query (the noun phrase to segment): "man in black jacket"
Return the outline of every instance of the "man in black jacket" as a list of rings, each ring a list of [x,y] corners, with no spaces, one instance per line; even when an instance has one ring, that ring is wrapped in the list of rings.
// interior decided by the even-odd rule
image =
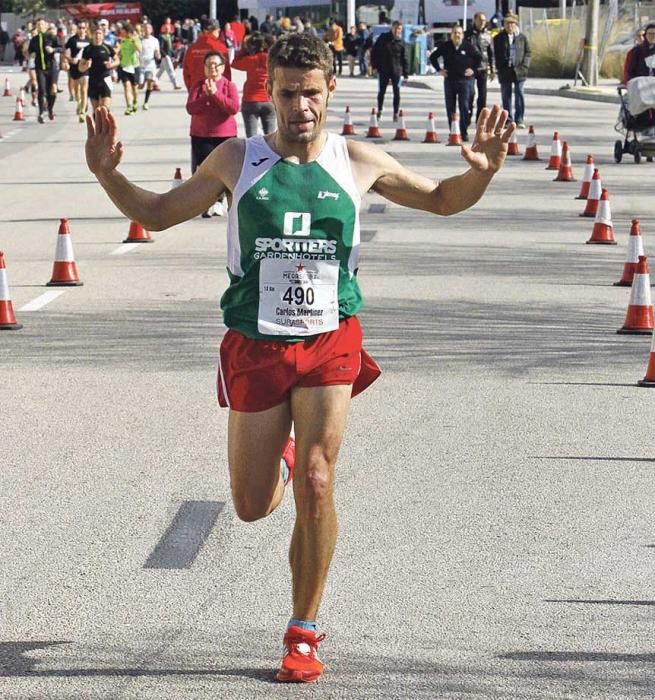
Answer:
[[[487,26],[487,19],[485,13],[480,11],[474,15],[473,26],[465,32],[464,38],[474,45],[478,50],[481,55],[481,61],[480,66],[476,72],[474,77],[477,91],[476,122],[480,115],[480,112],[487,106],[487,79],[493,80],[495,76],[495,65],[493,49],[493,40]],[[471,112],[473,104],[473,94],[471,94]]]
[[[54,106],[57,94],[57,65],[55,61],[55,54],[64,52],[57,40],[56,36],[47,32],[48,25],[43,18],[39,18],[36,22],[37,33],[30,41],[28,48],[29,57],[35,61],[35,69],[38,88],[38,94],[39,114],[38,119],[39,123],[44,124],[44,114],[47,109],[50,120],[54,119]]]
[[[517,128],[525,128],[524,120],[524,84],[528,74],[531,55],[530,49],[526,36],[519,32],[517,15],[509,14],[504,19],[504,30],[494,37],[494,52],[498,77],[500,85],[503,108],[508,111],[510,120],[515,121]],[[512,113],[512,88],[514,88],[514,110]]]
[[[482,58],[476,47],[464,39],[463,28],[458,23],[451,28],[450,39],[440,43],[430,55],[430,62],[444,77],[444,88],[447,116],[450,129],[452,118],[459,105],[459,120],[461,136],[463,141],[468,141],[468,129],[471,119],[472,94],[474,83],[474,74],[479,70]],[[443,66],[439,64],[439,59],[443,61]]]
[[[371,62],[373,67],[378,73],[379,83],[378,100],[378,119],[382,111],[387,85],[391,81],[393,92],[393,120],[397,121],[400,103],[400,77],[408,78],[408,63],[402,36],[403,24],[398,21],[394,21],[390,32],[381,35],[373,45],[371,53]]]

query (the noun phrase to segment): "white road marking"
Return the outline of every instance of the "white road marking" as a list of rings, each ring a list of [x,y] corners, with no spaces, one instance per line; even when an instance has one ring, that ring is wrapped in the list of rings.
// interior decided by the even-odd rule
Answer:
[[[137,243],[126,243],[128,244],[123,244],[118,248],[117,248],[110,253],[110,255],[122,255],[138,247],[143,244]]]
[[[48,291],[36,298],[19,309],[19,311],[34,311],[38,310],[61,295],[67,290],[64,289],[60,290],[54,290]]]

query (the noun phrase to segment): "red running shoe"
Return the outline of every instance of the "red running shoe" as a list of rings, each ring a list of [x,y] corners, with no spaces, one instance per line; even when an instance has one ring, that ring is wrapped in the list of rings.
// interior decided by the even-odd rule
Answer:
[[[289,439],[281,457],[285,462],[288,468],[288,475],[285,481],[285,486],[290,482],[293,477],[293,472],[295,464],[295,440],[290,436]]]
[[[325,639],[325,634],[318,635],[313,631],[296,626],[292,626],[287,629],[284,638],[285,654],[279,671],[276,677],[279,682],[311,683],[316,681],[324,671],[324,665],[317,657],[317,644]]]

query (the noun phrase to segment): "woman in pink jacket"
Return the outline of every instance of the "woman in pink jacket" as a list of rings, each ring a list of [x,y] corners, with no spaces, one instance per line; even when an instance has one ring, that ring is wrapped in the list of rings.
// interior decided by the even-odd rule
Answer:
[[[189,91],[186,108],[191,117],[190,131],[192,158],[192,172],[194,172],[216,147],[228,139],[237,136],[237,124],[234,116],[239,110],[239,99],[236,85],[222,76],[226,65],[223,57],[219,52],[211,51],[205,56],[204,63],[205,77],[192,85]],[[219,200],[216,204],[203,214],[203,218],[213,215],[224,216],[225,210],[223,202]]]

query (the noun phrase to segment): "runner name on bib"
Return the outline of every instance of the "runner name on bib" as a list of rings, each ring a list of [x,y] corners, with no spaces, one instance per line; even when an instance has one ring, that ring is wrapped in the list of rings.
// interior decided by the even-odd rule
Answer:
[[[258,332],[267,335],[309,336],[336,330],[339,324],[338,286],[339,274],[339,260],[312,260],[264,258],[260,261],[259,288]]]

